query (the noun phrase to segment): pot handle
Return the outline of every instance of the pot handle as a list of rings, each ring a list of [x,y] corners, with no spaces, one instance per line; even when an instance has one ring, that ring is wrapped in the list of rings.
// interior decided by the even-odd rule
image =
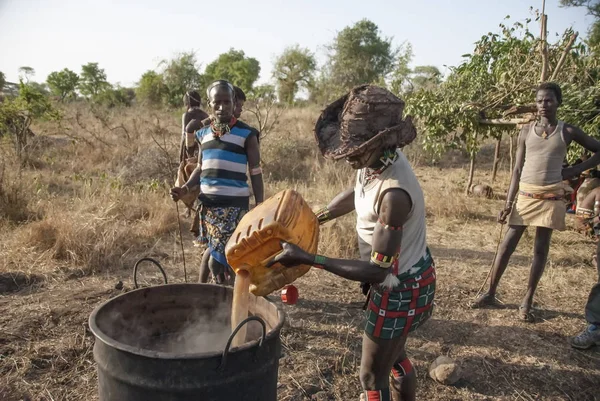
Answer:
[[[221,363],[218,369],[219,371],[223,371],[225,368],[227,358],[230,348],[233,339],[237,333],[242,327],[244,325],[251,321],[256,321],[260,323],[262,327],[262,334],[257,347],[261,347],[266,337],[266,325],[263,319],[257,316],[251,316],[241,321],[229,337],[222,355]]]
[[[158,267],[158,268],[162,274],[164,281],[165,284],[168,284],[166,274],[161,264],[156,260],[152,258],[146,257],[140,259],[136,262],[134,266],[133,273],[134,288],[137,289],[139,288],[137,277],[138,269],[140,264],[145,261],[151,262],[153,264]]]

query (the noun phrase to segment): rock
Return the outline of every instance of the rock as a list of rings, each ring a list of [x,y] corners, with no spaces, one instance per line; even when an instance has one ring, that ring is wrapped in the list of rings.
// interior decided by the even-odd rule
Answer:
[[[443,356],[439,356],[431,365],[429,370],[429,374],[431,378],[440,383],[447,385],[452,385],[456,383],[461,377],[461,369],[457,362],[449,357]]]
[[[122,290],[123,288],[123,282],[121,281],[119,281],[115,286],[114,288],[117,290]]]
[[[333,399],[333,398],[328,395],[325,391],[319,391],[311,396],[311,401],[329,401]]]
[[[482,197],[484,197],[490,199],[493,197],[493,190],[490,186],[483,184],[476,184],[478,185],[473,185],[470,190],[471,194],[475,196]]]

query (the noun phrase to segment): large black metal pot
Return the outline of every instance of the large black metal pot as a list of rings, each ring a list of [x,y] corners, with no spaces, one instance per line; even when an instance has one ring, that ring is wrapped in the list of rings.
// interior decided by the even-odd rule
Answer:
[[[134,290],[114,298],[96,308],[91,315],[89,321],[91,330],[95,336],[94,357],[98,365],[99,401],[214,401],[219,400],[268,401],[277,399],[277,386],[278,366],[281,350],[279,333],[284,321],[283,311],[265,298],[250,295],[249,311],[251,316],[243,323],[248,325],[247,342],[239,347],[229,349],[232,336],[215,334],[211,340],[223,341],[224,349],[190,353],[186,351],[161,347],[158,340],[182,330],[188,322],[202,314],[206,321],[219,325],[228,323],[230,315],[222,311],[230,311],[233,294],[232,288],[208,284],[170,284]]]

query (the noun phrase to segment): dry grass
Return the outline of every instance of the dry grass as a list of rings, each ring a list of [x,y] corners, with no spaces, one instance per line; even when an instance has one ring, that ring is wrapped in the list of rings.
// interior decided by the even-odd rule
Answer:
[[[177,113],[153,112],[139,109],[105,112],[81,108],[68,110],[63,126],[47,125],[36,127],[36,132],[43,133],[30,148],[28,167],[20,171],[11,163],[10,150],[2,146],[4,167],[0,182],[0,300],[0,400],[91,400],[96,398],[96,377],[92,354],[93,338],[87,329],[87,316],[96,305],[131,288],[130,267],[138,257],[150,254],[164,261],[171,282],[183,281],[175,208],[166,195],[175,167],[179,131]],[[515,309],[524,293],[533,242],[533,232],[525,235],[502,282],[499,295],[507,308],[495,310],[472,310],[466,307],[484,280],[495,251],[500,228],[493,220],[503,201],[465,197],[463,191],[466,180],[465,157],[459,152],[451,152],[439,163],[430,166],[416,143],[405,152],[414,163],[426,196],[429,242],[438,266],[438,291],[434,318],[409,338],[408,351],[419,373],[419,400],[597,400],[600,383],[600,352],[578,352],[567,346],[567,338],[583,328],[583,306],[596,275],[590,259],[595,244],[573,230],[554,234],[548,267],[541,281],[536,299],[540,321],[532,326],[515,320]],[[358,400],[359,386],[360,342],[363,298],[356,284],[321,271],[312,270],[297,282],[301,298],[297,306],[284,306],[289,319],[282,333],[285,357],[281,360],[279,400]],[[354,182],[353,172],[344,164],[329,163],[318,156],[311,131],[319,110],[309,108],[285,111],[278,126],[261,141],[267,194],[294,187],[317,209]],[[357,253],[353,217],[347,216],[322,228],[319,252],[334,257],[355,257]],[[457,387],[444,387],[427,378],[427,366],[441,353],[459,359],[465,371],[464,377]],[[196,280],[200,251],[192,246],[185,219],[184,226],[187,265],[192,280]],[[476,181],[488,182],[489,145],[481,154]],[[502,195],[509,180],[505,161],[494,189]],[[126,283],[122,290],[114,289],[118,280]]]

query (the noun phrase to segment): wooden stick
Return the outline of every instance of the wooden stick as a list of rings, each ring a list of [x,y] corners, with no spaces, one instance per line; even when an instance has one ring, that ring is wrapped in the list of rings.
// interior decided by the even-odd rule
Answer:
[[[551,81],[555,80],[566,59],[567,54],[569,53],[575,42],[578,36],[578,33],[574,33],[570,38],[569,41],[566,46],[562,53],[560,58],[552,74],[550,79]]]
[[[526,118],[522,118],[520,119],[487,119],[481,120],[480,119],[479,124],[484,125],[493,125],[491,126],[498,125],[513,125],[526,124],[532,121],[532,119]]]
[[[473,181],[475,166],[475,162],[476,154],[472,151],[471,156],[469,174],[468,180],[465,192],[466,196],[467,195],[471,192],[470,191]]]
[[[502,136],[500,136],[497,140],[495,145],[494,158],[492,172],[491,182],[493,183],[495,180],[497,173],[499,163],[500,159],[500,151]]]
[[[541,20],[540,49],[542,60],[542,69],[540,78],[540,82],[544,82],[547,80],[548,70],[548,59],[547,36],[547,17],[545,13],[545,0],[543,0]]]

